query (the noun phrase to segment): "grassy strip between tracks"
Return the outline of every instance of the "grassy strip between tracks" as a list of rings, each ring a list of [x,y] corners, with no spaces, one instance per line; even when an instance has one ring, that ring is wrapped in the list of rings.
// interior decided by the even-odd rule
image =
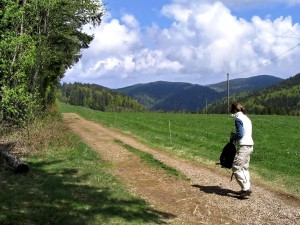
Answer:
[[[180,179],[189,180],[189,178],[185,175],[179,171],[167,165],[153,157],[154,156],[146,152],[140,150],[122,142],[121,140],[115,139],[114,141],[118,144],[124,147],[124,148],[137,155],[141,158],[141,160],[147,163],[156,168],[160,168],[164,170],[168,174]]]

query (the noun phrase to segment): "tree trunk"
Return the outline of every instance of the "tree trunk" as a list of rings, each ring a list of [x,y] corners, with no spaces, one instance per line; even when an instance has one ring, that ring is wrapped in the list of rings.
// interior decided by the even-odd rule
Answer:
[[[13,171],[17,173],[26,172],[28,172],[29,168],[29,166],[25,163],[23,162],[15,156],[10,153],[10,150],[14,148],[16,146],[17,142],[8,142],[6,143],[0,142],[0,158],[4,159],[4,165]]]

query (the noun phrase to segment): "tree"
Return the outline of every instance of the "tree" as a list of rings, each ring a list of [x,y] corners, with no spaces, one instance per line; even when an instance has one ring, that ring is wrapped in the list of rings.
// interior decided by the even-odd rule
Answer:
[[[80,83],[68,84],[65,83],[60,86],[60,90],[59,99],[60,101],[74,105],[87,107],[95,110],[106,111],[144,111],[144,107],[135,100],[129,97],[122,94],[111,91],[111,90],[98,85],[90,84],[82,84]]]
[[[1,120],[5,120],[8,118],[13,118],[12,122],[21,125],[30,110],[36,115],[36,109],[45,110],[47,105],[55,103],[55,98],[56,88],[60,80],[64,75],[66,69],[69,68],[81,58],[80,52],[83,48],[87,48],[94,37],[83,32],[83,27],[88,24],[95,26],[100,25],[104,11],[104,5],[98,0],[1,0],[0,5],[0,110]],[[10,104],[14,101],[19,102],[16,104]]]

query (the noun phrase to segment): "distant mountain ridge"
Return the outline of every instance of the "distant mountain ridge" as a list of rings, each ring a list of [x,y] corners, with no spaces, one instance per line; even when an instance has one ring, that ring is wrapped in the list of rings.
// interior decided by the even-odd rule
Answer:
[[[300,115],[300,72],[294,76],[266,88],[244,93],[239,93],[232,96],[231,97],[232,100],[242,102],[246,108],[249,113],[256,114],[298,115]],[[227,109],[227,98],[223,98],[219,100],[208,106],[209,113],[226,113]]]
[[[222,95],[208,87],[195,84],[186,83],[180,82],[174,82],[158,81],[145,84],[139,84],[127,87],[113,90],[129,96],[136,100],[140,103],[145,106],[146,109],[151,110],[176,111],[197,111],[197,109],[202,109],[205,105],[206,98],[210,102],[214,101],[223,96]]]
[[[231,93],[237,93],[259,89],[271,86],[272,85],[280,82],[284,80],[284,79],[269,75],[259,75],[254,77],[246,78],[239,78],[230,80],[230,88],[229,88]],[[227,91],[227,81],[226,81],[218,83],[209,85],[207,85],[211,88],[216,91],[221,92]]]
[[[113,89],[113,91],[119,92],[129,96],[145,106],[146,109],[156,111],[160,110],[164,111],[175,112],[181,111],[198,112],[205,109],[207,104],[210,104],[223,97],[226,96],[227,88],[227,83],[226,81],[206,86],[181,82],[176,82],[159,81],[143,84],[139,84],[117,89]],[[254,77],[230,80],[230,93],[237,93],[245,91],[251,91],[261,89],[280,82],[284,79],[268,75],[259,75]]]

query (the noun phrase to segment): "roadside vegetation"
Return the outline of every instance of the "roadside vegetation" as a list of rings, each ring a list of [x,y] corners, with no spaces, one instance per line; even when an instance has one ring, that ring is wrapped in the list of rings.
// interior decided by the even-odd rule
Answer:
[[[203,163],[214,168],[219,168],[214,164],[218,161],[221,150],[227,142],[229,138],[229,134],[234,128],[234,123],[232,118],[228,115],[181,114],[163,113],[128,113],[100,112],[81,107],[76,107],[64,104],[60,104],[62,112],[74,112],[86,118],[103,124],[109,127],[119,129],[128,134],[135,136],[145,143],[183,158]],[[290,193],[300,196],[300,184],[299,169],[300,151],[299,146],[300,142],[299,135],[299,130],[300,118],[296,116],[249,115],[253,123],[253,135],[255,143],[254,152],[252,156],[251,167],[253,174],[253,178],[262,179],[279,189],[284,190]]]
[[[0,167],[0,184],[2,191],[0,198],[0,224],[5,225],[12,224],[16,225],[49,224],[71,225],[108,224],[160,224],[162,215],[159,211],[152,210],[150,206],[143,200],[130,194],[119,180],[107,172],[111,165],[106,163],[77,137],[70,133],[63,124],[59,115],[53,115],[29,128],[30,134],[29,141],[27,133],[20,132],[9,135],[5,138],[16,138],[20,141],[15,154],[24,159],[30,166],[30,172],[23,174],[16,174]]]
[[[84,1],[74,0],[51,0],[47,1],[35,0],[14,1],[10,0],[1,0],[0,3],[0,117],[0,123],[9,126],[25,127],[37,118],[40,112],[44,112],[48,107],[54,104],[56,100],[57,86],[64,75],[66,70],[79,61],[83,49],[88,48],[94,37],[84,32],[84,26],[88,25],[91,27],[100,25],[105,12],[105,8],[101,1],[95,0],[88,0]]]

